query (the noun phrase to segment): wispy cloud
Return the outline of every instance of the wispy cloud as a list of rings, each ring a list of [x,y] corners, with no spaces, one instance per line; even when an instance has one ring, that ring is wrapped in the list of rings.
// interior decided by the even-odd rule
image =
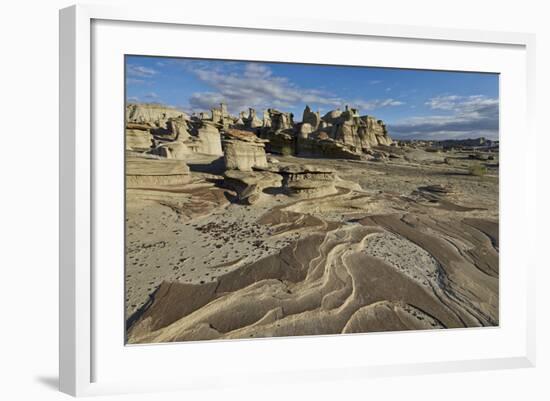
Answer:
[[[260,110],[272,107],[283,109],[302,107],[306,104],[313,104],[318,106],[339,107],[348,104],[361,110],[371,110],[384,107],[398,106],[404,103],[393,99],[382,99],[368,100],[360,99],[352,100],[346,99],[324,90],[301,87],[292,82],[288,78],[274,75],[272,70],[268,66],[256,63],[248,63],[239,69],[223,66],[219,64],[200,63],[181,63],[184,67],[195,74],[199,80],[207,84],[212,90],[193,93],[189,100],[189,107],[192,111],[196,111],[208,109],[224,101],[233,113],[252,107]]]
[[[147,93],[144,97],[148,99],[159,99],[160,97],[157,93],[153,92],[149,92],[151,93]]]
[[[350,103],[352,104],[361,110],[369,111],[386,107],[405,105],[405,102],[396,100],[391,98],[386,99],[377,99],[365,101],[366,100],[356,100]]]
[[[492,98],[482,95],[465,96],[453,95],[432,97],[424,104],[435,112],[442,112],[446,114],[437,114],[421,117],[412,117],[390,125],[390,133],[400,138],[422,138],[427,139],[450,138],[469,138],[483,136],[494,139],[498,138],[499,122],[499,102],[497,98]]]
[[[146,80],[142,79],[127,77],[126,79],[126,83],[129,85],[137,85],[146,84],[147,82]]]
[[[127,67],[127,76],[130,77],[146,78],[150,78],[157,74],[159,72],[149,67],[148,67],[130,64]]]

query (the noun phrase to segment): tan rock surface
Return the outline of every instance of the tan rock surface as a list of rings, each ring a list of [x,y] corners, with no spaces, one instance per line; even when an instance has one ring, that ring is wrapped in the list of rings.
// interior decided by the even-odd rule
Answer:
[[[259,138],[251,132],[232,129],[227,132],[224,142],[224,157],[226,169],[232,169],[244,171],[250,171],[255,167],[268,167],[265,149],[265,145],[266,141]]]

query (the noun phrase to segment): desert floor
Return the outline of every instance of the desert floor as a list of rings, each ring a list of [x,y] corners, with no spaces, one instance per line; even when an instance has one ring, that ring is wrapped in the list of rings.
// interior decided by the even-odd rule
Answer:
[[[327,334],[396,330],[491,326],[498,325],[498,159],[480,162],[459,151],[434,153],[419,149],[410,149],[385,162],[319,159],[275,156],[281,165],[305,163],[331,167],[338,176],[335,194],[305,199],[288,196],[278,188],[268,189],[254,206],[236,203],[234,192],[223,187],[223,159],[196,155],[186,162],[191,169],[192,183],[126,189],[126,312],[129,343]],[[468,167],[481,163],[488,165],[488,172],[483,176],[469,175]]]

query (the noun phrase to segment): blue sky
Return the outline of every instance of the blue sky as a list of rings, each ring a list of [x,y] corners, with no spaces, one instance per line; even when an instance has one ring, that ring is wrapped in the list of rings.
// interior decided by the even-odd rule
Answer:
[[[227,104],[230,112],[235,115],[253,106],[261,117],[263,109],[271,108],[294,113],[295,121],[300,121],[306,104],[323,114],[336,108],[343,108],[347,104],[358,109],[361,115],[373,115],[385,121],[392,137],[434,139],[486,137],[498,140],[498,75],[494,74],[360,67],[208,60],[139,56],[126,56],[126,94],[128,102],[155,102],[177,107],[189,113],[208,110],[223,101]]]

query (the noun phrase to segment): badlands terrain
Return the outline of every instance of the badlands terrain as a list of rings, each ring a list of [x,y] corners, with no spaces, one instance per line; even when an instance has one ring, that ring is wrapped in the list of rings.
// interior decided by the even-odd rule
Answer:
[[[126,113],[126,319],[128,344],[266,337],[493,326],[499,325],[498,142],[479,139],[456,141],[393,141],[383,122],[371,116],[360,116],[356,109],[335,110],[322,116],[306,107],[300,123],[294,122],[294,115],[269,109],[259,119],[253,109],[231,117],[224,106],[193,116],[163,106],[148,104],[130,104]]]

